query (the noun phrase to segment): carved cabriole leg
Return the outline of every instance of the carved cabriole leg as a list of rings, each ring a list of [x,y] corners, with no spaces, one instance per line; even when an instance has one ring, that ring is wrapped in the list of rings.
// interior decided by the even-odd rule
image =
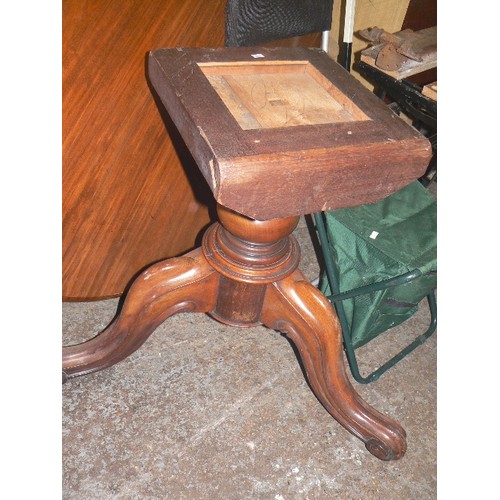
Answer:
[[[316,395],[332,416],[348,430],[363,441],[368,450],[380,460],[393,460],[402,457],[406,450],[406,433],[400,425],[371,407],[357,394],[347,378],[343,361],[341,331],[338,320],[326,298],[308,282],[301,272],[297,270],[293,274],[281,281],[268,286],[264,302],[261,319],[267,327],[281,331],[291,338],[299,350],[310,383]]]
[[[261,221],[252,220],[219,206],[218,211],[221,222],[212,225],[204,235],[202,248],[189,253],[183,257],[165,260],[146,269],[134,282],[127,295],[119,315],[101,334],[82,344],[63,348],[63,377],[69,378],[94,372],[115,364],[134,352],[165,319],[178,312],[204,312],[229,325],[250,326],[262,324],[287,334],[297,346],[313,390],[331,415],[352,433],[364,441],[368,450],[382,460],[399,459],[406,450],[405,431],[395,422],[372,408],[357,394],[347,378],[343,361],[341,333],[337,318],[326,298],[312,286],[298,269],[300,251],[294,238],[290,236],[298,221],[298,217]]]
[[[180,312],[208,312],[214,308],[216,302],[219,276],[207,262],[202,252],[198,249],[189,253],[182,257],[169,259],[150,266],[136,279],[129,290],[119,315],[101,334],[81,344],[63,348],[63,379],[84,375],[109,367],[124,359],[140,347],[154,330],[168,317]]]

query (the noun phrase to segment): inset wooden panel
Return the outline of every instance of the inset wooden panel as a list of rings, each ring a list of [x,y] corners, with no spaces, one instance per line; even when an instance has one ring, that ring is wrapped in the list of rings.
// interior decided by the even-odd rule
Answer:
[[[265,62],[252,64],[199,64],[199,66],[240,126],[243,130],[288,127],[302,125],[313,125],[364,120],[370,119],[324,77],[307,61],[285,61],[269,63]]]
[[[197,49],[177,48],[155,50],[150,53],[149,75],[153,85],[185,141],[219,204],[248,217],[262,221],[375,202],[409,183],[424,173],[431,156],[431,144],[420,133],[400,119],[377,97],[322,51],[315,49],[260,49],[262,56],[257,63],[254,59],[255,48]],[[283,126],[283,114],[273,100],[294,101],[290,109],[300,116],[302,98],[308,101],[321,100],[334,116],[321,123],[308,123],[310,116],[289,126]],[[252,92],[257,86],[264,86],[264,91]],[[287,86],[301,85],[291,91]],[[224,75],[224,81],[220,88],[220,77]],[[276,118],[269,116],[276,110]]]

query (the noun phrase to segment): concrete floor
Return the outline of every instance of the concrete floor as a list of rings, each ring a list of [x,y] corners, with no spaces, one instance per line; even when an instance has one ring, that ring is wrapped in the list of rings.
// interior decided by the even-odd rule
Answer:
[[[353,384],[362,397],[374,407],[394,418],[407,430],[408,451],[400,461],[381,462],[367,452],[363,444],[337,423],[325,410],[309,388],[291,344],[280,334],[262,327],[242,329],[225,326],[205,315],[183,313],[170,318],[158,328],[140,349],[124,361],[104,371],[68,381],[63,387],[63,471],[62,486],[64,499],[274,499],[419,499],[436,498],[436,334],[377,381],[368,385]],[[118,299],[96,302],[63,304],[63,344],[77,343],[93,336],[103,329],[115,315]],[[411,320],[379,337],[357,351],[362,373],[384,360],[427,327],[429,316],[425,302]],[[305,220],[301,221],[294,234],[302,245],[302,269],[311,280],[317,277],[319,269]]]

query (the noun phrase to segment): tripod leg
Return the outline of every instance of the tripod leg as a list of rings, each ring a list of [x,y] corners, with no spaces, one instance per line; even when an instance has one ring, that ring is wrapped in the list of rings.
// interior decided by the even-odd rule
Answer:
[[[63,347],[63,380],[91,373],[111,366],[124,359],[140,347],[154,330],[168,317],[179,312],[208,312],[215,307],[218,285],[218,275],[205,259],[202,252],[198,249],[183,256],[162,261],[147,268],[133,283],[126,297],[119,315],[115,319],[105,330],[95,337],[78,345]]]
[[[261,317],[264,324],[270,328],[282,331],[294,342],[298,349],[311,385],[316,395],[331,415],[350,432],[362,440],[370,453],[382,460],[394,460],[402,457],[406,450],[406,433],[400,425],[371,407],[357,394],[346,375],[343,359],[341,331],[337,317],[327,299],[297,270],[287,278],[268,286]]]

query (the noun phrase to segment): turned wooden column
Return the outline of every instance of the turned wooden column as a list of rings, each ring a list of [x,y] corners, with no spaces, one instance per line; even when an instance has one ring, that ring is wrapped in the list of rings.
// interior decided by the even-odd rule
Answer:
[[[398,459],[406,450],[405,432],[397,423],[379,413],[368,405],[356,394],[347,377],[343,363],[341,330],[336,317],[326,298],[311,284],[297,268],[300,254],[297,242],[291,234],[298,221],[297,216],[266,221],[253,220],[218,205],[219,222],[212,225],[204,236],[201,250],[194,251],[181,258],[165,260],[145,270],[134,282],[116,319],[98,336],[82,344],[63,348],[63,380],[91,373],[110,366],[124,359],[140,347],[161,322],[177,312],[206,312],[219,321],[235,326],[249,327],[263,324],[283,332],[296,344],[314,391],[329,413],[351,432],[362,440],[370,452],[382,460]]]
[[[300,252],[296,240],[290,235],[297,225],[299,219],[297,216],[269,221],[258,221],[250,219],[218,205],[218,213],[221,223],[211,226],[203,238],[202,246],[206,259],[220,274],[218,298],[215,309],[209,313],[217,320],[235,326],[255,326],[261,324],[261,311],[266,292],[266,285],[282,279],[291,274],[298,267]]]
[[[230,325],[248,327],[263,325],[283,332],[296,344],[312,388],[328,412],[344,427],[364,442],[370,453],[382,460],[399,459],[406,451],[405,431],[393,420],[373,409],[357,394],[348,379],[344,365],[340,324],[332,307],[323,294],[310,283],[298,268],[300,252],[292,233],[300,215],[324,209],[357,205],[376,201],[419,177],[425,171],[432,152],[427,140],[399,118],[323,52],[310,49],[177,49],[160,49],[150,54],[149,74],[154,87],[211,188],[217,202],[219,221],[206,230],[201,247],[181,257],[166,260],[149,267],[134,281],[115,320],[100,335],[82,344],[63,348],[63,379],[91,373],[119,362],[140,347],[161,322],[177,312],[202,312]]]

